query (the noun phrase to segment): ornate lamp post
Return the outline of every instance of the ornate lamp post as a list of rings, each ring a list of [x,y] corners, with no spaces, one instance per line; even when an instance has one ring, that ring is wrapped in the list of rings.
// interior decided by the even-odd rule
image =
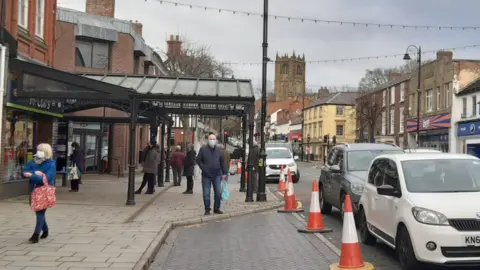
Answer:
[[[411,47],[417,51],[417,65],[418,65],[417,69],[418,75],[417,73],[418,78],[417,87],[417,115],[416,140],[417,148],[419,148],[420,144],[419,138],[420,130],[420,116],[421,94],[421,54],[422,54],[420,46],[411,45],[407,47],[406,52],[403,58],[403,59],[407,61],[412,59],[411,58],[408,52],[408,51]]]

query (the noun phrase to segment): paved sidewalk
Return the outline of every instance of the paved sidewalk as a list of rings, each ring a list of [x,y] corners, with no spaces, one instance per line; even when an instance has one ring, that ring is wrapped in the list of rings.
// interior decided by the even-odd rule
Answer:
[[[150,260],[174,221],[185,223],[201,222],[216,218],[215,214],[204,219],[200,189],[200,180],[195,181],[194,195],[183,195],[185,183],[180,187],[173,187],[155,197],[148,195],[136,195],[137,206],[125,206],[127,179],[113,179],[107,180],[87,180],[81,186],[81,193],[67,193],[68,188],[58,188],[58,201],[55,207],[47,211],[47,219],[50,229],[50,237],[37,244],[28,244],[27,239],[32,235],[35,217],[29,208],[25,197],[16,198],[0,202],[0,270],[71,270],[134,269],[139,269]],[[279,202],[275,200],[263,203],[245,203],[245,193],[239,193],[235,177],[231,177],[231,199],[224,205],[225,217],[279,206]]]
[[[297,232],[295,219],[292,215],[273,212],[266,213],[246,216],[220,222],[212,222],[204,225],[176,230],[166,239],[166,244],[161,250],[149,270],[195,270],[200,269],[223,270],[243,270],[247,269],[260,270],[299,269],[306,270],[329,269],[329,264],[338,263],[338,256],[312,234],[301,234]]]

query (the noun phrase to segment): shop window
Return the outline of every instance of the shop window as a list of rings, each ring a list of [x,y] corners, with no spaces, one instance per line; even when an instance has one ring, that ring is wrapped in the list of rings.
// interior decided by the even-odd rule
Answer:
[[[110,44],[106,42],[95,41],[91,40],[78,40],[77,38],[76,43],[75,53],[76,67],[82,67],[100,69],[108,69],[110,61]]]
[[[5,175],[4,182],[22,180],[21,171],[24,165],[32,158],[33,142],[33,122],[26,120],[21,120],[10,118],[5,122],[5,141],[4,156],[3,160],[5,169]]]

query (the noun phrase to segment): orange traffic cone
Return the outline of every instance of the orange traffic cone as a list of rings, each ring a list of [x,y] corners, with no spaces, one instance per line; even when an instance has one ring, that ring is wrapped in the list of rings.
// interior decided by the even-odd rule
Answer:
[[[280,172],[280,177],[277,189],[277,191],[282,192],[286,190],[285,176],[284,173],[283,165],[281,165]],[[288,173],[289,175],[291,174],[290,169],[288,169]]]
[[[346,195],[345,199],[343,224],[342,241],[340,261],[338,264],[334,264],[330,265],[330,270],[345,269],[374,270],[374,266],[371,264],[363,261],[361,253],[353,214],[352,209],[351,199],[349,195]]]
[[[288,182],[287,187],[284,192],[284,200],[285,202],[284,209],[279,209],[278,212],[283,213],[303,212],[304,210],[300,208],[297,208],[297,204],[296,197],[294,193],[294,187],[291,174],[289,170],[288,177]]]
[[[298,232],[307,233],[322,233],[331,232],[332,229],[324,227],[323,220],[321,212],[319,203],[319,199],[318,186],[316,180],[312,180],[312,188],[311,201],[310,210],[308,218],[308,221],[306,229],[298,229]]]
[[[238,160],[237,167],[237,174],[241,174],[242,170],[242,165],[240,160]]]

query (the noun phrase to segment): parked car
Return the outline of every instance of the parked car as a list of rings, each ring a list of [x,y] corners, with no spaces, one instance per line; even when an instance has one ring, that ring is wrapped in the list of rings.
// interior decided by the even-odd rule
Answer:
[[[350,195],[354,214],[356,214],[358,209],[358,202],[363,192],[369,166],[372,160],[378,155],[394,153],[404,153],[403,149],[390,144],[370,143],[354,143],[352,144],[340,144],[331,148],[326,159],[326,163],[321,169],[321,173],[319,179],[319,200],[322,213],[326,214],[330,214],[333,207],[339,208],[343,220],[344,199],[346,194]]]
[[[285,147],[271,147],[266,149],[267,156],[266,161],[266,180],[269,182],[278,182],[280,178],[280,170],[283,165],[285,178],[287,181],[287,174],[289,168],[292,175],[292,182],[297,183],[300,179],[300,172],[295,160],[295,158],[291,150]]]
[[[458,269],[462,266],[476,266],[477,270],[480,265],[480,253],[478,252],[480,244],[480,214],[477,204],[480,197],[480,160],[474,156],[462,154],[432,153],[417,154],[385,155],[376,157],[370,167],[364,193],[360,200],[360,211],[358,216],[361,242],[370,245],[375,244],[377,239],[396,250],[402,269],[407,270],[422,269],[424,263],[448,266]]]

